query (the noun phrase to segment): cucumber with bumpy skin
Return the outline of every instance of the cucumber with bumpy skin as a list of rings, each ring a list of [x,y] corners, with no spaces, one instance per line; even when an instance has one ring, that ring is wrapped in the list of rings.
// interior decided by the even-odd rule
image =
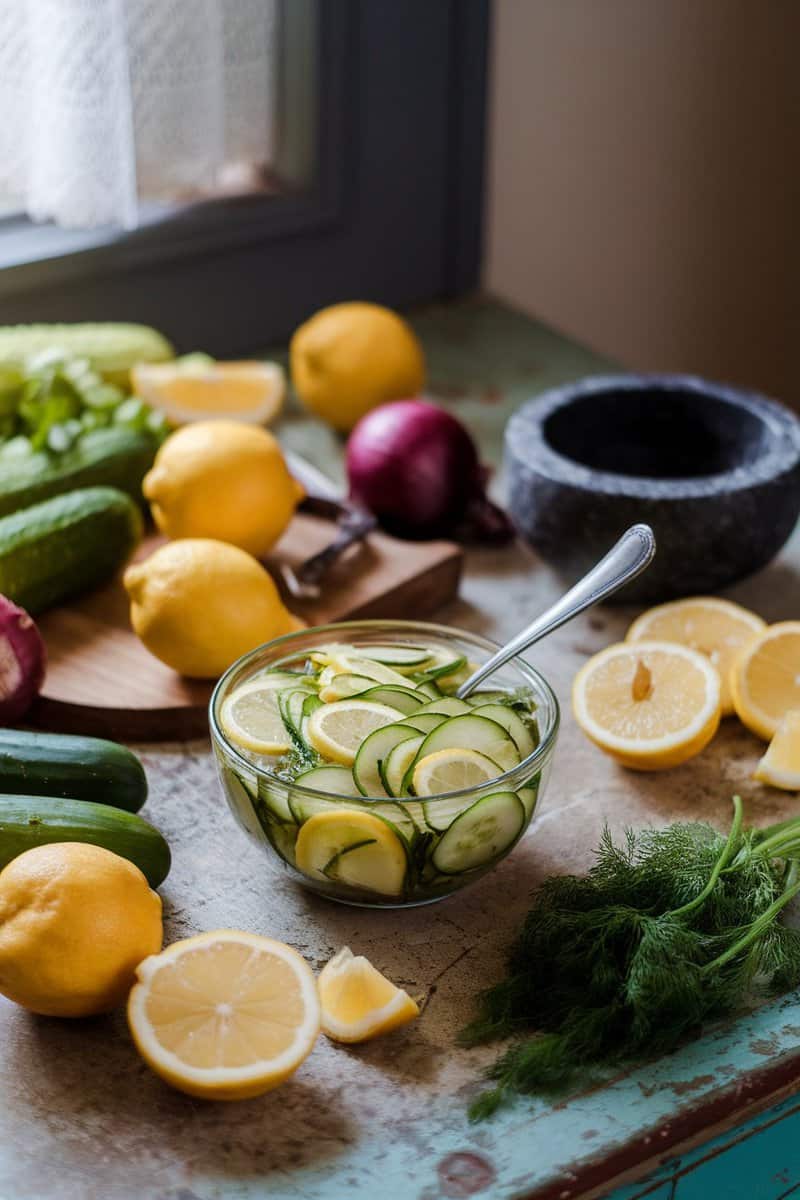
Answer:
[[[141,762],[130,750],[113,742],[97,738],[6,729],[0,729],[0,793],[54,796],[101,803],[132,812],[139,811],[147,797],[147,781]]]

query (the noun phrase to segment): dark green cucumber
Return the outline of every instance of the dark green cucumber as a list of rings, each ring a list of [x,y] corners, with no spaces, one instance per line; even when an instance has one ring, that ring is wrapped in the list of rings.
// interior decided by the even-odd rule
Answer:
[[[61,494],[81,488],[112,485],[141,502],[141,485],[144,476],[152,464],[157,447],[154,438],[122,427],[108,427],[85,433],[74,447],[58,456],[42,451],[5,464],[0,475],[0,517]]]
[[[135,813],[144,805],[147,794],[147,781],[141,762],[130,750],[113,742],[97,738],[45,733],[36,733],[10,729],[0,729],[0,794],[43,795],[100,803]]]
[[[0,518],[0,593],[35,614],[106,581],[123,565],[140,539],[142,531],[142,514],[129,496],[115,488],[95,487],[73,491]]]
[[[161,834],[139,816],[107,805],[56,797],[37,797],[18,795],[0,795],[0,869],[22,853],[37,846],[61,842],[80,842],[101,846],[134,863],[143,872],[151,887],[158,887],[168,875],[171,861],[169,847]]]

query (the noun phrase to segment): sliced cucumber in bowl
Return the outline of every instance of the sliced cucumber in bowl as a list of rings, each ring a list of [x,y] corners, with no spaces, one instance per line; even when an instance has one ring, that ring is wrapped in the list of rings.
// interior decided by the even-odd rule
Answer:
[[[418,753],[416,762],[441,750],[460,750],[466,748],[479,753],[498,765],[501,774],[512,769],[520,763],[521,757],[513,739],[506,729],[495,721],[475,714],[471,709],[467,714],[457,715],[449,718],[428,734]]]
[[[469,704],[455,697],[449,697],[443,696],[425,704],[418,711],[421,713],[431,713],[443,715],[448,717],[467,714],[471,712],[472,710]]]
[[[415,689],[393,685],[374,685],[371,680],[369,688],[359,698],[387,705],[409,716],[420,709],[426,702]]]
[[[380,797],[389,794],[383,783],[380,770],[381,764],[396,746],[422,732],[414,726],[413,717],[404,722],[385,725],[373,731],[362,742],[356,754],[352,771],[356,786],[363,796]]]
[[[430,647],[417,646],[399,642],[392,645],[368,645],[361,648],[361,653],[372,661],[391,667],[402,673],[418,671],[424,669],[425,665],[431,661],[434,653]]]
[[[327,764],[312,768],[296,777],[294,782],[298,785],[324,793],[340,796],[351,796],[355,790],[355,784],[351,770],[344,766]]]
[[[425,738],[425,730],[416,735],[410,736],[396,744],[389,752],[385,759],[378,764],[382,783],[388,795],[396,797],[403,794],[403,782],[409,769],[416,758],[417,753]]]
[[[520,835],[526,820],[525,810],[516,793],[509,791],[501,791],[481,798],[455,818],[439,840],[432,854],[432,864],[440,873],[448,875],[461,874],[487,865],[508,851]]]
[[[491,703],[474,708],[475,715],[484,717],[494,721],[503,726],[514,742],[520,755],[521,760],[532,754],[536,747],[536,743],[530,729],[515,710],[508,705],[497,703]]]

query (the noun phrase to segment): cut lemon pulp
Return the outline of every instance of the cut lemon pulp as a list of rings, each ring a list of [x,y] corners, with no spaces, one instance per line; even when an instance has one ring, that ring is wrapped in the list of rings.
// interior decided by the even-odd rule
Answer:
[[[504,773],[504,769],[484,754],[470,749],[443,749],[424,756],[416,765],[413,772],[413,789],[418,796],[431,796],[478,787],[497,778]]]
[[[279,710],[277,701],[278,691],[286,686],[285,680],[266,680],[243,684],[226,700],[220,713],[220,723],[225,734],[234,743],[256,753],[267,754],[280,754],[288,752],[291,745],[287,731]]]
[[[149,1066],[168,1083],[191,1095],[212,1099],[233,1100],[254,1097],[278,1085],[296,1070],[312,1049],[320,1028],[320,1008],[316,981],[307,963],[290,947],[271,939],[239,931],[221,930],[178,941],[162,953],[146,958],[137,969],[138,980],[129,997],[128,1018],[135,1045]]]
[[[731,668],[739,654],[766,627],[766,623],[754,613],[730,601],[703,596],[688,598],[660,605],[648,610],[633,622],[626,635],[627,642],[653,640],[680,643],[704,654],[719,671],[721,683],[721,704],[723,716],[733,714],[734,708],[728,680]]]
[[[403,714],[387,705],[354,699],[338,701],[323,705],[314,712],[309,719],[305,731],[308,742],[324,759],[352,767],[359,746],[366,736],[378,728],[400,720]]]
[[[789,712],[800,707],[800,621],[785,621],[769,627],[744,649],[736,661],[731,672],[730,681],[736,713],[744,724],[758,736],[768,740],[774,736],[783,717]]]
[[[216,417],[223,417],[245,422],[265,424],[273,420],[282,408],[286,387],[284,372],[278,364],[258,361],[216,362],[203,355],[188,355],[184,359],[162,364],[141,364],[133,368],[131,374],[134,392],[142,399],[164,412],[173,423],[180,424]]]
[[[781,722],[766,752],[758,764],[753,778],[774,787],[792,791],[800,791],[800,710],[794,710],[787,713]]]
[[[312,877],[390,896],[401,895],[404,885],[407,863],[406,852],[398,836],[388,824],[371,813],[343,809],[317,813],[302,824],[294,848],[297,868]]]
[[[585,734],[601,748],[624,765],[641,770],[656,770],[678,765],[700,752],[715,734],[721,715],[719,674],[706,657],[695,650],[676,643],[646,641],[613,645],[590,659],[574,679],[572,699],[575,718]]]
[[[409,1022],[419,1015],[419,1007],[407,993],[390,982],[364,956],[354,956],[348,947],[343,947],[325,967],[319,976],[318,984],[322,1009],[322,1030],[332,1040],[351,1043],[364,1041],[390,1031]]]

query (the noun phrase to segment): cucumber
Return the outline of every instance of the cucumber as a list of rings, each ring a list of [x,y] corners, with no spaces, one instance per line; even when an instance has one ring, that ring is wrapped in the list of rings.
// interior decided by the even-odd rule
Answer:
[[[449,718],[444,714],[418,711],[403,719],[400,723],[410,725],[422,732],[429,733]]]
[[[57,797],[35,797],[24,795],[0,795],[0,869],[25,851],[40,845],[62,842],[82,842],[101,846],[129,860],[139,867],[152,887],[158,887],[169,873],[171,858],[169,848],[162,835],[139,816],[107,805]]]
[[[538,797],[538,777],[531,781],[531,785],[523,788],[519,789],[517,795],[525,810],[526,816],[526,820],[530,820],[535,810]]]
[[[437,681],[437,686],[441,686],[439,681],[443,680],[459,671],[466,666],[467,661],[465,656],[453,656],[447,652],[436,652],[437,664],[420,672],[420,681],[426,683]]]
[[[82,322],[78,323],[12,325],[0,327],[0,363],[17,362],[57,346],[66,356],[89,360],[93,369],[103,376],[105,380],[128,388],[130,368],[140,363],[166,361],[174,358],[174,349],[164,336],[153,328],[141,324],[117,322]]]
[[[429,734],[418,751],[416,762],[437,751],[447,749],[469,749],[480,753],[498,764],[502,772],[510,771],[521,762],[520,753],[509,733],[499,724],[470,710],[467,714],[451,716]]]
[[[418,711],[425,714],[430,713],[445,715],[449,717],[466,714],[472,711],[471,706],[464,701],[454,697],[441,697],[426,704]]]
[[[525,758],[534,752],[536,744],[529,728],[517,713],[508,704],[490,703],[474,708],[474,713],[492,720],[503,726],[512,738],[519,752],[521,760]]]
[[[327,798],[323,796],[315,797],[291,794],[289,802],[297,825],[301,824],[320,813],[368,812],[378,817],[396,833],[405,847],[419,829],[413,819],[402,804],[390,802],[371,802],[364,800],[341,800],[333,795]]]
[[[129,496],[115,488],[95,487],[70,492],[0,518],[0,592],[33,615],[107,580],[123,565],[142,536],[142,518],[139,509]]]
[[[383,726],[370,733],[361,743],[356,753],[352,770],[356,786],[363,796],[380,797],[388,794],[381,780],[380,765],[394,747],[412,737],[415,731],[412,719],[402,723],[396,723]]]
[[[416,736],[407,737],[392,748],[384,760],[379,763],[379,770],[382,783],[388,795],[397,797],[403,793],[403,782],[407,771],[415,759],[420,746],[425,739],[424,731]]]
[[[287,731],[293,741],[303,741],[302,732],[303,706],[310,693],[304,688],[278,690],[277,699],[278,709]]]
[[[272,820],[281,823],[293,823],[295,819],[289,803],[289,784],[269,783],[260,778],[258,785],[258,800],[263,804]]]
[[[147,796],[147,781],[141,762],[130,750],[113,742],[96,738],[5,729],[0,729],[0,793],[43,795],[101,803],[136,813],[143,805]]]
[[[5,464],[0,475],[0,517],[76,489],[97,486],[113,486],[126,493],[138,502],[142,503],[141,484],[154,459],[157,443],[150,436],[117,426],[95,430],[85,434],[74,447],[57,456],[41,451]]]
[[[372,661],[395,668],[398,672],[411,671],[421,668],[432,659],[433,653],[430,648],[399,643],[392,645],[371,645],[361,648],[361,653]]]
[[[321,694],[322,698],[325,702],[333,702],[341,699],[354,698],[375,687],[375,680],[363,675],[348,673],[342,673],[333,677],[324,687]]]
[[[420,709],[424,701],[416,690],[409,688],[404,688],[394,685],[383,685],[373,686],[370,680],[371,687],[358,698],[388,705],[394,708],[408,716]]]
[[[351,796],[356,791],[356,787],[351,770],[345,766],[333,765],[326,765],[313,768],[297,776],[294,782],[302,786],[326,793],[338,796]]]
[[[264,827],[266,823],[257,800],[257,792],[248,780],[228,768],[222,768],[224,787],[234,818],[241,828],[255,840],[262,843],[268,838]]]
[[[434,681],[430,681],[417,684],[415,690],[425,696],[430,700],[443,698],[444,694]]]
[[[466,699],[467,703],[473,707],[483,706],[489,704],[501,704],[508,705],[511,700],[510,693],[500,690],[477,690],[471,693]]]
[[[525,810],[516,793],[508,791],[495,793],[480,799],[455,818],[438,842],[432,854],[432,863],[437,870],[446,875],[460,874],[489,864],[509,849],[517,839],[525,823]]]

